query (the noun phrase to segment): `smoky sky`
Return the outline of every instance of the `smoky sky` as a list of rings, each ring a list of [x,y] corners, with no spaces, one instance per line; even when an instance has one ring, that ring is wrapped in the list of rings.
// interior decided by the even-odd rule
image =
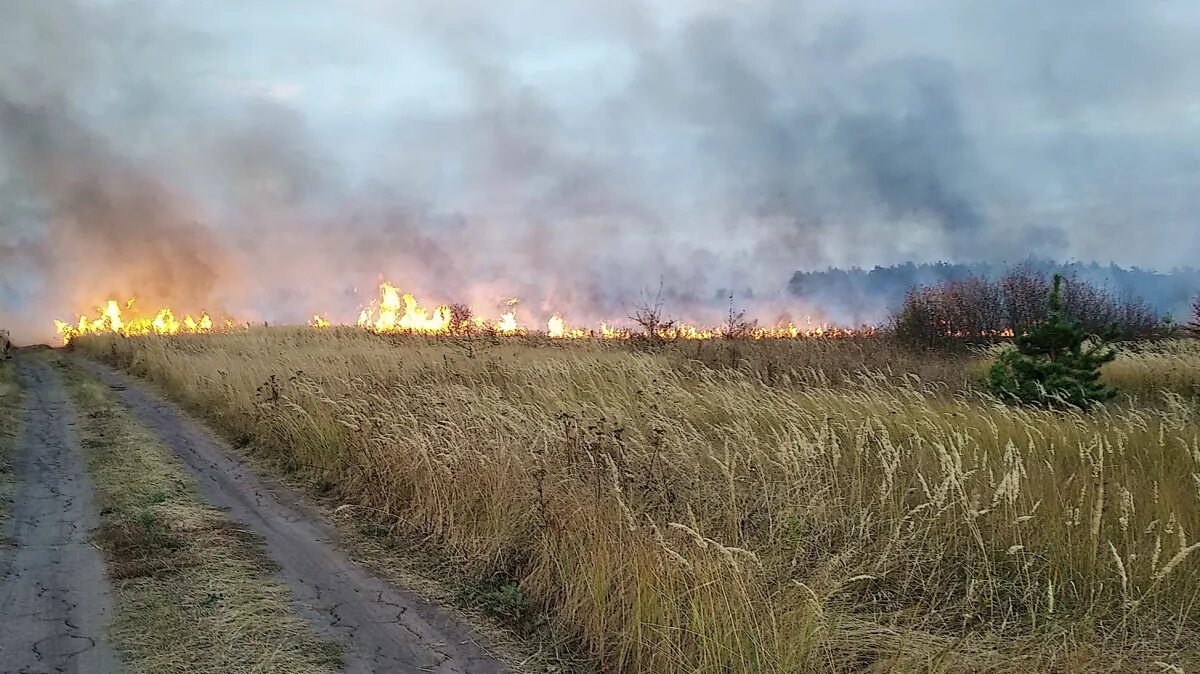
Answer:
[[[704,315],[732,292],[763,319],[812,312],[838,314],[782,292],[793,271],[917,261],[1090,260],[1165,269],[1200,260],[1200,9],[1193,2],[1088,0],[805,2],[800,0],[537,2],[232,1],[0,0],[0,322],[26,341],[46,339],[49,323],[114,295],[268,321],[301,321],[314,311],[350,319],[382,277],[433,302],[467,302],[484,315],[515,295],[530,323],[558,310],[581,321],[628,316],[630,303],[659,286],[681,313]]]

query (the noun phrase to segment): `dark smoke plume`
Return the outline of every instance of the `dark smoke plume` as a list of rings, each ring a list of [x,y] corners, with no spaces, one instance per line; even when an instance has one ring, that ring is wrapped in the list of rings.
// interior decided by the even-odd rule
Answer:
[[[555,310],[578,322],[625,317],[642,291],[663,284],[672,312],[695,321],[720,321],[731,293],[757,318],[860,315],[835,294],[808,297],[787,292],[792,272],[915,261],[987,262],[1037,257],[1093,260],[1164,269],[1200,260],[1200,98],[1200,8],[1182,0],[960,3],[944,0],[897,3],[774,0],[541,3],[268,0],[256,3],[165,3],[146,0],[0,0],[0,320],[21,341],[48,340],[50,323],[113,295],[269,321],[304,321],[313,311],[351,320],[382,275],[429,302],[467,302],[485,314],[520,296],[521,317],[533,324]]]

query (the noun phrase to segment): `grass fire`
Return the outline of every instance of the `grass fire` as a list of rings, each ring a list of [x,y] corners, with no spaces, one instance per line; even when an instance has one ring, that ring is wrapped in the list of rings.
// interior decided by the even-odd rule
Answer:
[[[465,674],[1184,674],[1200,668],[1200,2],[577,0],[573,2],[0,0],[0,672],[327,674],[350,672]]]
[[[379,297],[360,310],[355,326],[379,333],[398,333],[433,336],[506,335],[543,334],[554,339],[628,339],[648,329],[652,338],[664,340],[700,340],[730,337],[757,339],[791,339],[815,337],[847,337],[873,334],[873,327],[845,328],[808,322],[802,327],[790,323],[764,328],[738,315],[723,326],[700,327],[670,320],[657,324],[648,324],[636,315],[623,321],[643,324],[632,327],[602,321],[588,328],[569,325],[561,315],[554,313],[543,323],[529,325],[518,318],[519,299],[508,300],[506,310],[494,319],[483,318],[464,305],[440,305],[430,308],[422,307],[412,294],[405,293],[389,282],[379,285]],[[218,329],[227,331],[248,324],[225,318],[219,325],[203,310],[194,318],[189,314],[179,321],[171,308],[162,308],[144,318],[134,310],[135,302],[110,299],[96,307],[94,315],[81,314],[74,322],[54,321],[55,330],[65,345],[81,335],[103,333],[131,336],[150,334],[167,335],[205,333]],[[335,325],[321,313],[314,313],[307,324],[313,328],[327,328]]]
[[[624,340],[557,340],[535,334],[485,342],[343,328],[317,330],[279,327],[175,337],[90,335],[72,341],[73,350],[142,376],[230,433],[246,437],[262,453],[333,489],[360,524],[414,536],[453,558],[458,572],[508,588],[477,606],[555,640],[611,671],[795,672],[816,669],[851,670],[871,662],[904,671],[1144,670],[1164,661],[1186,670],[1196,665],[1200,633],[1190,608],[1200,577],[1200,555],[1192,532],[1200,531],[1200,436],[1195,405],[1200,392],[1200,342],[1178,339],[1131,347],[1104,368],[1103,378],[1128,396],[1097,412],[1010,407],[990,398],[977,371],[992,356],[914,351],[881,334],[830,340],[681,340],[629,350]]]
[[[978,279],[912,289],[889,320],[872,329],[760,327],[731,307],[726,325],[701,328],[672,320],[659,301],[639,306],[622,326],[577,327],[553,312],[545,322],[525,323],[519,300],[504,301],[492,317],[462,305],[425,305],[390,282],[344,326],[315,315],[307,326],[267,326],[208,318],[177,321],[169,309],[138,318],[133,303],[108,302],[62,331],[71,352],[141,377],[301,480],[324,485],[357,526],[389,532],[453,563],[457,579],[478,578],[459,598],[540,649],[554,642],[560,661],[618,671],[790,672],[887,668],[902,671],[1144,671],[1164,663],[1184,671],[1200,665],[1200,626],[1191,607],[1200,583],[1200,406],[1200,343],[1161,320],[1147,325],[1129,303],[1080,281],[1016,271],[990,288]],[[1084,362],[1078,379],[1042,379],[1031,389],[1021,388],[1022,359],[1064,372],[1066,360],[1035,360],[1040,338],[1073,353],[1062,324],[1082,343],[1115,344],[1114,355]],[[1075,317],[1125,316],[1103,336]],[[1024,312],[1020,325],[1003,325],[1012,312]]]
[[[129,299],[123,303],[113,300],[108,300],[96,308],[96,314],[92,317],[81,314],[75,323],[55,321],[55,330],[66,345],[74,338],[87,334],[110,333],[129,336],[150,334],[171,335],[181,333],[200,333],[212,331],[214,327],[213,319],[206,313],[200,312],[197,317],[186,315],[180,321],[170,308],[161,308],[149,316],[142,316],[135,309],[135,299]],[[225,327],[233,326],[230,321]]]

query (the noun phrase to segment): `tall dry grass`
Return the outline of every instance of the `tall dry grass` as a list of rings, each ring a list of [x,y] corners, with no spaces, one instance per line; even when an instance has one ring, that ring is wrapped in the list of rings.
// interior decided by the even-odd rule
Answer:
[[[779,372],[797,385],[771,385],[754,365],[715,368],[669,350],[646,354],[595,344],[441,341],[377,336],[353,330],[274,329],[215,336],[80,339],[75,348],[143,375],[265,451],[332,482],[364,515],[427,537],[473,569],[506,571],[586,651],[613,671],[695,672],[900,671],[1136,671],[1200,667],[1200,426],[1193,401],[1172,393],[1152,405],[1125,404],[1082,415],[1011,409],[972,391],[903,374],[848,371],[823,384],[817,365]]]
[[[1188,398],[1200,398],[1200,339],[1175,339],[1123,345],[1117,360],[1103,367],[1103,377],[1128,395],[1151,399],[1167,391]]]
[[[855,382],[864,371],[901,383],[916,375],[928,386],[944,387],[948,391],[958,391],[970,387],[979,377],[971,368],[974,358],[968,349],[923,350],[910,348],[886,333],[873,336],[825,339],[713,340],[684,340],[665,343],[655,352],[684,370],[696,367],[739,370],[753,380],[771,386],[808,386],[835,387]],[[627,350],[640,348],[636,343],[615,346]]]

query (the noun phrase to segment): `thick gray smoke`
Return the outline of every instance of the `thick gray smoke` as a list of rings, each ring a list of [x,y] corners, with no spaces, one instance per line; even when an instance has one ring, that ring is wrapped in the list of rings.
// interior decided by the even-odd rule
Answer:
[[[696,321],[720,316],[730,292],[763,321],[826,311],[784,292],[793,271],[916,260],[991,261],[1039,256],[1168,268],[1200,261],[1200,8],[1188,1],[918,2],[588,0],[563,6],[529,0],[514,3],[270,0],[265,2],[167,3],[148,0],[0,0],[0,322],[24,341],[49,339],[49,324],[113,295],[270,321],[303,321],[314,311],[349,320],[382,276],[432,302],[465,301],[487,314],[515,295],[531,324],[557,310],[577,322],[625,317],[643,290],[662,284],[672,310]]]

